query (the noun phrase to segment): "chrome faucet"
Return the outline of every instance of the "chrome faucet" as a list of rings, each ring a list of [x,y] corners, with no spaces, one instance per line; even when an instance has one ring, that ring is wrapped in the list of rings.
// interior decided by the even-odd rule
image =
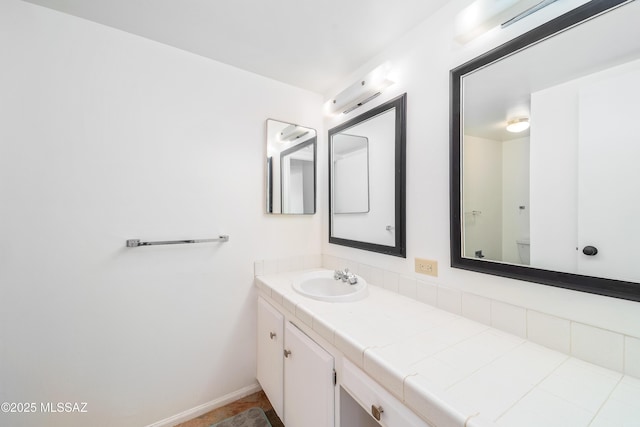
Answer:
[[[347,282],[352,285],[356,284],[358,281],[357,276],[350,272],[348,268],[345,268],[344,271],[336,270],[334,272],[334,279],[337,280],[341,280],[346,283]]]

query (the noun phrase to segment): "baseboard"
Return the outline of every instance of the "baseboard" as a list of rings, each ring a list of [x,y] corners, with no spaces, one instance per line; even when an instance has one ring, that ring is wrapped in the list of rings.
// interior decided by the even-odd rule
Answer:
[[[180,413],[149,425],[145,427],[171,427],[194,418],[242,398],[261,390],[260,384],[256,383],[216,399]]]

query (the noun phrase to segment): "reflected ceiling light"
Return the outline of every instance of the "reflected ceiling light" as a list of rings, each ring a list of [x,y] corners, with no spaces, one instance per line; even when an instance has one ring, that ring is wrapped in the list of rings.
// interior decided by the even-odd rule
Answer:
[[[503,28],[553,3],[558,0],[476,0],[458,14],[455,19],[455,32],[454,36],[455,40],[462,44],[466,43],[496,27],[500,26]]]
[[[291,124],[283,129],[279,134],[279,140],[284,142],[291,141],[298,139],[308,134],[309,130],[303,127],[293,124]]]
[[[507,123],[506,130],[513,133],[517,133],[522,132],[526,130],[530,127],[529,118],[523,117],[525,118],[516,118],[508,121]]]
[[[341,112],[346,114],[368,102],[378,96],[388,87],[394,83],[388,76],[390,69],[390,64],[386,63],[378,67],[338,94],[329,101],[329,110],[332,114]]]

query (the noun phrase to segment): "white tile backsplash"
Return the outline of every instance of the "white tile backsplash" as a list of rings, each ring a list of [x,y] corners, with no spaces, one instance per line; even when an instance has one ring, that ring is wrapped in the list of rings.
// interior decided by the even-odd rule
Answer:
[[[526,324],[526,309],[509,304],[496,301],[491,301],[491,326],[496,328],[516,335],[521,337],[526,338],[527,329]]]
[[[277,267],[277,273],[281,273],[290,271],[292,270],[291,265],[291,259],[289,258],[281,258],[283,259],[279,259],[276,261]]]
[[[571,354],[576,357],[587,361],[619,372],[623,372],[624,348],[624,339],[623,335],[591,326],[573,322],[571,325],[571,336],[572,340],[571,349]]]
[[[257,261],[255,262],[254,263],[254,276],[264,275],[264,261]]]
[[[278,260],[264,260],[263,263],[263,274],[266,275],[274,274],[278,273]]]
[[[455,289],[448,288],[437,286],[437,306],[442,309],[456,314],[461,314],[461,292]]]
[[[367,281],[372,284],[378,286],[382,287],[384,286],[385,270],[376,267],[370,266],[368,266],[368,272],[369,278]]]
[[[461,299],[461,314],[466,317],[484,324],[489,325],[491,324],[491,300],[487,298],[464,292]]]
[[[437,286],[423,281],[418,280],[416,281],[417,289],[417,297],[418,301],[428,304],[434,307],[437,307]]]
[[[322,256],[318,254],[314,255],[307,255],[303,257],[303,269],[320,268],[322,265]]]
[[[403,276],[399,276],[398,291],[400,294],[416,300],[418,299],[417,292],[417,280],[414,278]]]
[[[527,338],[534,342],[564,353],[570,354],[571,348],[571,325],[569,321],[565,319],[561,319],[557,317],[535,311],[527,310]]]
[[[356,269],[357,267],[357,274],[364,278],[367,283],[371,285],[379,286],[379,283],[383,282],[383,277],[376,277],[374,282],[373,278],[374,273],[371,266],[364,264],[357,264]]]
[[[326,268],[327,269],[334,270],[338,268],[338,266],[337,257],[325,254],[322,254],[322,267]]]
[[[388,290],[397,293],[399,292],[399,274],[385,270],[383,273],[384,280],[383,281],[383,287]]]

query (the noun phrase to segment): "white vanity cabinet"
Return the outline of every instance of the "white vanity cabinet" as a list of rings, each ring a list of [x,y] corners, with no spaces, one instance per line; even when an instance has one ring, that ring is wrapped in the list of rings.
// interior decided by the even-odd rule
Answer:
[[[257,328],[257,378],[263,390],[267,396],[278,416],[282,419],[284,418],[284,396],[283,392],[284,364],[283,350],[284,346],[284,316],[262,298],[258,298]]]
[[[334,358],[293,324],[285,320],[284,316],[263,298],[258,299],[257,378],[279,417],[287,427],[334,427],[335,409]]]

